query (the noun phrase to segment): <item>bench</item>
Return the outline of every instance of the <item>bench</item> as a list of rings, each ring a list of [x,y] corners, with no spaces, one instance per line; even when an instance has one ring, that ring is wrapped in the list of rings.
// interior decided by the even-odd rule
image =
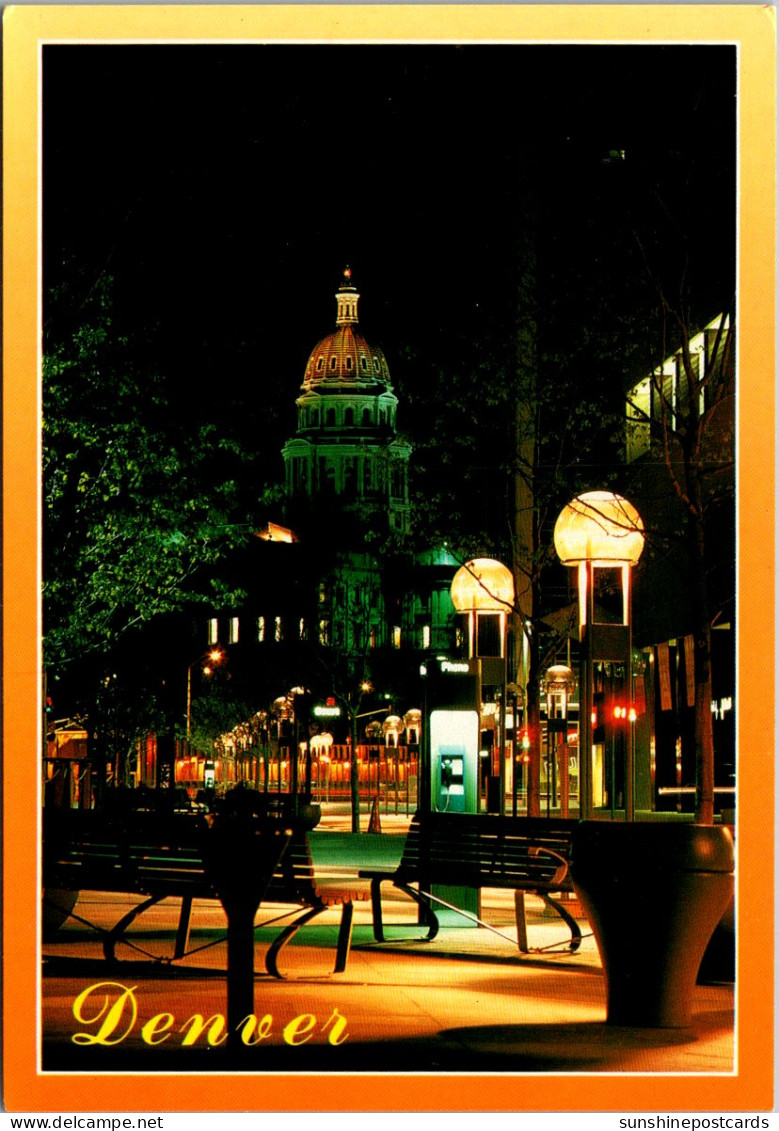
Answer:
[[[342,906],[333,973],[346,969],[351,943],[354,899],[364,898],[364,893],[341,890],[322,892],[317,884],[306,831],[276,816],[260,818],[258,828],[263,830],[268,848],[251,864],[232,843],[227,845],[222,866],[216,859],[217,832],[204,814],[179,812],[165,814],[134,812],[119,814],[90,810],[43,809],[43,837],[44,925],[50,936],[68,915],[101,933],[105,960],[116,962],[116,947],[120,941],[145,954],[126,932],[142,913],[169,896],[182,900],[172,955],[157,961],[176,961],[192,953],[189,946],[193,899],[220,899],[230,918],[226,882],[231,874],[240,881],[233,886],[242,900],[246,889],[254,886],[260,906],[272,904],[293,905],[297,908],[256,926],[266,926],[294,917],[272,941],[265,955],[265,971],[277,978],[284,978],[279,967],[279,954],[301,927],[332,906]],[[74,913],[74,894],[84,890],[132,894],[146,897],[105,931]],[[225,821],[228,834],[241,828],[233,813]],[[261,875],[264,866],[271,874]]]
[[[359,878],[370,880],[374,939],[385,942],[380,886],[388,881],[411,897],[420,906],[420,922],[428,927],[426,941],[436,937],[440,925],[433,905],[454,906],[430,890],[436,885],[475,889],[494,888],[514,890],[518,946],[522,953],[529,953],[525,908],[525,893],[530,892],[538,896],[563,919],[570,931],[569,949],[576,952],[581,942],[581,932],[577,922],[560,901],[552,898],[552,894],[572,892],[573,888],[569,873],[572,835],[578,821],[565,819],[516,817],[487,814],[432,813],[413,817],[406,837],[400,862],[395,869],[366,869],[358,871]],[[467,912],[454,907],[463,915],[492,930],[491,926]]]

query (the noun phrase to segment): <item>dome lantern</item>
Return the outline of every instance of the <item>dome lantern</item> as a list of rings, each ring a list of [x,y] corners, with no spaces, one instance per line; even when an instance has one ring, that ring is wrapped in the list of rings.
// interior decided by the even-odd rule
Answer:
[[[360,297],[351,281],[351,269],[347,265],[343,273],[343,281],[336,296],[337,304],[337,315],[336,322],[337,326],[356,325],[358,321],[357,306]]]

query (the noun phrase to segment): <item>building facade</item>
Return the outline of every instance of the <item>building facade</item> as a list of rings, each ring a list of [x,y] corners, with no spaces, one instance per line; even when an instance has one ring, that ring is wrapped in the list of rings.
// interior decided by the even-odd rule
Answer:
[[[641,514],[647,531],[647,546],[637,575],[634,605],[634,641],[642,650],[644,665],[641,692],[646,698],[651,781],[656,808],[695,808],[695,619],[691,594],[704,595],[710,618],[712,706],[715,759],[715,799],[719,808],[731,808],[735,800],[735,462],[735,328],[726,313],[715,318],[689,337],[628,390],[626,401],[626,492]],[[702,513],[706,547],[702,576],[696,576],[690,558],[688,510],[695,505]],[[691,483],[699,496],[692,498]]]

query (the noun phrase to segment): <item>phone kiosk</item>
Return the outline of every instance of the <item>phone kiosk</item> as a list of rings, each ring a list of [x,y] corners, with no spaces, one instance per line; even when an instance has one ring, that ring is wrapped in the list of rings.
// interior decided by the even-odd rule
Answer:
[[[455,813],[477,813],[479,806],[479,781],[478,776],[480,725],[480,685],[477,661],[435,660],[427,666],[427,728],[429,805],[432,810]],[[479,892],[468,888],[434,885],[431,892],[444,901],[473,915],[479,915]],[[442,905],[436,905],[436,913],[442,925],[462,927],[475,924]]]

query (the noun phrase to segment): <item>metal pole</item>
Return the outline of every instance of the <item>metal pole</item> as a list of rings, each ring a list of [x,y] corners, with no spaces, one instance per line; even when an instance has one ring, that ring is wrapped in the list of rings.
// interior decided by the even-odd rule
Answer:
[[[191,684],[192,664],[187,669],[187,686],[186,709],[186,731],[187,743],[190,739],[191,729]]]
[[[633,822],[635,815],[635,729],[632,721],[628,717],[625,777],[625,810],[626,820]],[[624,571],[624,584],[625,618],[627,626],[628,640],[626,675],[626,684],[628,695],[628,713],[632,709],[634,700],[633,689],[632,644],[631,587],[632,575],[628,565]]]
[[[593,665],[591,628],[594,608],[593,589],[593,571],[591,562],[587,562],[583,564],[586,581],[586,620],[582,631],[580,669],[580,736],[579,801],[580,817],[585,820],[592,816],[592,723],[591,719],[593,704]]]

